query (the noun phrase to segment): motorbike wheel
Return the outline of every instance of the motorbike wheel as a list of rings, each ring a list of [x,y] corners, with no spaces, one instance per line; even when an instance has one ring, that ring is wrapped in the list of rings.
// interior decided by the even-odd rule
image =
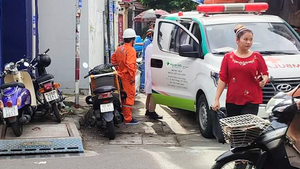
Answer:
[[[115,131],[114,121],[113,120],[111,121],[106,123],[106,125],[108,132],[108,138],[111,140],[115,139],[116,134]]]
[[[240,159],[238,159],[226,161],[225,160],[223,161],[216,162],[212,167],[211,169],[237,169],[235,168],[240,169],[238,168],[243,169],[257,169],[257,168],[251,160],[244,158]]]
[[[16,136],[18,137],[22,135],[23,131],[23,125],[19,122],[19,118],[17,118],[17,120],[13,123],[11,124],[13,132],[15,135]]]
[[[54,102],[53,104],[52,102],[52,106],[51,104],[53,112],[57,122],[60,123],[61,123],[62,119],[61,114],[59,110],[56,102]]]

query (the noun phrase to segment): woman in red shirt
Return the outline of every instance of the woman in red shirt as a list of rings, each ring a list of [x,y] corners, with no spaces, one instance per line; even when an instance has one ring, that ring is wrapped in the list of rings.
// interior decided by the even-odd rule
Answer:
[[[220,107],[219,99],[227,84],[226,109],[228,117],[245,114],[253,114],[257,115],[259,106],[262,102],[262,92],[261,88],[265,86],[265,85],[268,80],[268,70],[264,59],[260,53],[251,51],[250,49],[253,43],[253,32],[249,29],[239,24],[234,30],[236,34],[236,38],[237,48],[236,50],[226,54],[225,55],[222,62],[220,71],[218,85],[214,103],[211,108],[215,111],[219,109]]]

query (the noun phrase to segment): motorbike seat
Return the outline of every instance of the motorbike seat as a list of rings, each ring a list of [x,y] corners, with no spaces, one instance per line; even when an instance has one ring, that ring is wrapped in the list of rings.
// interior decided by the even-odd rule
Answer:
[[[1,85],[1,88],[2,90],[9,87],[18,87],[25,88],[25,85],[23,83],[15,82],[9,82],[11,83],[6,83]]]
[[[116,88],[112,86],[101,86],[103,87],[99,87],[94,90],[93,93],[96,94],[104,93],[114,91],[116,90]]]
[[[42,75],[36,79],[36,82],[39,84],[54,78],[55,77],[51,74],[44,74]]]

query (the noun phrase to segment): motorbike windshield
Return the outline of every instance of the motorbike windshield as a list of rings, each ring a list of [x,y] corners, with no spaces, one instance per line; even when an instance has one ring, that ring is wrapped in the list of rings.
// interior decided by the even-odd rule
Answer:
[[[9,96],[15,93],[17,88],[15,87],[7,87],[9,88],[5,88],[3,91],[3,95]]]
[[[257,51],[263,54],[291,54],[291,55],[300,53],[300,42],[296,35],[291,30],[285,23],[243,23],[243,25],[253,31],[253,44],[251,48],[252,51]],[[210,47],[211,53],[218,54],[223,54],[231,51],[236,49],[235,35],[234,31],[233,31],[237,24],[226,24],[210,25],[206,26],[206,29],[209,47]]]

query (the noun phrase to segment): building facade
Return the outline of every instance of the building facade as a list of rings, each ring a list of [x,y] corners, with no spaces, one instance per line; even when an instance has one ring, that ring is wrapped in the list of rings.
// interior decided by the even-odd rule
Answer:
[[[60,83],[63,92],[73,94],[75,90],[75,59],[76,17],[78,0],[44,0],[38,2],[38,15],[39,23],[38,21],[39,35],[39,49],[41,52],[49,48],[51,48],[49,54],[52,60],[51,64],[47,69],[48,72],[54,75],[56,81]],[[83,0],[82,3],[81,13],[80,34],[80,88],[84,90],[89,88],[89,80],[83,78],[89,70],[82,67],[82,63],[85,62],[89,63],[90,67],[104,63],[105,45],[104,46],[105,24],[105,1],[93,0]]]

